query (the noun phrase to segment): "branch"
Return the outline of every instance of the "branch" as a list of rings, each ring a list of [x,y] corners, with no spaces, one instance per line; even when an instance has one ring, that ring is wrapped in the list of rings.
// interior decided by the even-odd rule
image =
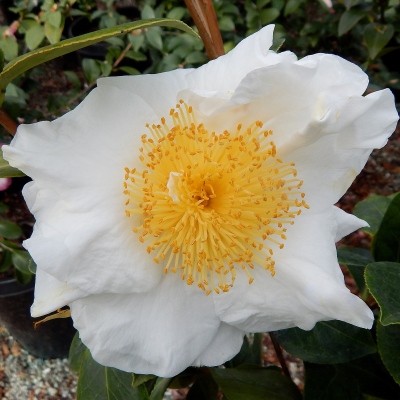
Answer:
[[[17,130],[18,125],[1,107],[0,110],[0,123],[8,133],[9,133],[13,136],[14,136]]]

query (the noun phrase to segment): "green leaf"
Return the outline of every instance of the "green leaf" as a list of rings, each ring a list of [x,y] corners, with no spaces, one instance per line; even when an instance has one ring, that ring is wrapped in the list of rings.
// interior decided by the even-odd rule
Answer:
[[[365,249],[342,246],[337,249],[338,259],[339,263],[346,266],[350,272],[355,281],[360,292],[364,294],[365,288],[364,271],[366,266],[372,262],[374,262],[370,251]]]
[[[359,328],[341,321],[330,321],[326,322],[318,322],[311,331],[305,331],[298,328],[293,328],[274,332],[277,339],[284,349],[294,356],[309,362],[321,364],[331,364],[347,362],[375,352],[376,348],[370,332],[365,329]]]
[[[400,385],[400,347],[399,343],[400,333],[400,324],[396,324],[385,326],[378,322],[377,326],[377,330],[378,348],[384,364],[396,382]]]
[[[284,15],[285,17],[296,12],[301,5],[304,1],[302,0],[288,0],[286,3],[286,5],[284,11]]]
[[[400,263],[386,262],[376,262],[368,265],[365,272],[365,277],[368,288],[376,300],[380,307],[381,311],[380,322],[385,326],[391,324],[400,324]]]
[[[218,394],[219,390],[218,386],[215,382],[210,375],[199,375],[195,382],[191,387],[186,397],[186,400],[205,400],[203,399],[212,400],[218,400]]]
[[[62,13],[58,10],[51,12],[50,13],[47,20],[54,28],[58,28],[62,27],[63,23],[63,20]]]
[[[169,385],[172,380],[172,378],[157,378],[156,382],[152,391],[150,395],[149,400],[162,400],[164,397],[165,392]]]
[[[44,28],[41,24],[37,23],[35,23],[32,27],[28,29],[25,35],[25,41],[29,50],[33,50],[35,49],[41,44],[45,37],[45,33]]]
[[[339,366],[315,364],[308,363],[304,363],[305,369],[305,377],[304,400],[359,400],[361,394],[359,386],[356,378],[348,374]]]
[[[6,65],[0,76],[0,91],[6,87],[12,80],[26,71],[38,65],[55,58],[80,49],[117,35],[131,32],[136,29],[147,28],[154,26],[163,26],[180,29],[191,34],[196,37],[199,36],[188,26],[180,21],[164,19],[154,19],[150,20],[144,20],[132,22],[94,32],[77,37],[65,40],[55,44],[41,48],[23,55],[15,59]],[[2,99],[0,100],[1,105]]]
[[[0,26],[0,48],[1,48],[4,55],[4,59],[7,60],[11,60],[18,56],[18,46],[17,42],[14,37],[8,36],[4,36],[4,32],[6,28],[2,29]]]
[[[341,370],[347,374],[353,376],[357,381],[361,391],[364,395],[368,395],[383,399],[391,400],[400,399],[400,389],[399,387],[388,373],[378,354],[376,353],[353,361],[349,363],[337,365]]]
[[[279,10],[278,10],[274,8],[269,8],[261,11],[260,16],[261,21],[262,25],[266,25],[272,22],[277,18],[278,18],[280,14]]]
[[[155,13],[153,9],[147,4],[145,4],[142,9],[141,14],[141,18],[144,19],[150,19],[155,18]]]
[[[160,33],[155,30],[150,30],[146,32],[145,35],[150,45],[157,49],[157,50],[162,51],[163,49],[163,44],[162,39]]]
[[[82,66],[87,82],[90,84],[96,81],[96,79],[100,76],[101,72],[100,66],[99,65],[99,61],[91,58],[84,58],[82,61]]]
[[[9,251],[5,249],[3,249],[0,254],[1,254],[0,259],[0,272],[3,272],[8,270],[12,265],[12,260],[11,255],[12,255],[11,251]]]
[[[341,36],[351,30],[365,15],[366,14],[362,11],[357,9],[352,8],[344,12],[341,17],[339,21],[338,28],[338,35]]]
[[[20,227],[14,223],[8,221],[2,220],[0,220],[0,236],[4,237],[8,239],[15,239],[19,238],[22,234],[22,231]]]
[[[80,341],[78,336],[76,335],[71,345],[70,354],[70,358],[71,368],[78,369],[79,374],[77,390],[77,398],[80,400],[119,400],[123,399],[136,400],[148,400],[147,391],[143,387],[137,388],[132,387],[132,382],[133,374],[121,371],[114,368],[105,367],[97,363],[91,356],[90,352]]]
[[[214,368],[210,368],[211,375],[220,387],[224,395],[224,399],[231,400],[258,400],[262,399],[275,400],[301,400],[301,395],[296,385],[291,380],[284,376],[281,372],[274,369],[262,368],[228,368],[224,369]]]
[[[372,251],[375,261],[387,261],[400,262],[400,192],[393,199],[390,203],[385,213],[378,230],[373,238],[372,247]]]
[[[27,251],[23,250],[16,250],[12,252],[12,262],[16,269],[25,274],[32,274],[36,272],[36,265],[32,258]]]
[[[386,211],[392,200],[390,197],[381,196],[373,195],[362,201],[357,204],[354,209],[353,213],[359,218],[367,221],[370,227],[363,228],[361,229],[371,235],[375,235],[378,230],[384,215]]]
[[[46,37],[49,41],[51,44],[55,44],[59,42],[60,41],[63,29],[63,26],[59,27],[55,27],[48,21],[46,21],[44,25],[44,29]]]
[[[69,362],[70,368],[74,371],[78,372],[84,360],[85,351],[87,350],[86,346],[81,341],[79,336],[79,332],[76,332],[72,341],[69,352]]]
[[[5,204],[0,202],[0,213],[4,213],[8,211],[9,209],[9,207]]]
[[[152,379],[153,379],[157,378],[153,375],[147,375],[137,374],[133,374],[132,382],[131,384],[133,388],[135,388],[146,382],[147,382]]]
[[[0,47],[0,73],[1,73],[4,67],[4,53],[2,49]]]
[[[24,273],[19,270],[16,269],[14,272],[15,273],[15,277],[18,283],[24,285],[29,283],[32,279],[33,275],[29,273]]]
[[[235,25],[231,17],[229,16],[223,16],[223,17],[219,19],[218,24],[221,31],[227,31],[227,32],[236,30],[235,29]]]
[[[368,50],[369,56],[373,61],[379,53],[388,43],[393,36],[395,31],[393,25],[387,25],[372,23],[366,26],[363,37],[366,44]]]
[[[122,66],[118,68],[118,70],[122,71],[130,75],[140,75],[140,71],[135,68],[127,66]]]
[[[166,17],[169,19],[172,19],[181,20],[184,16],[186,12],[186,8],[182,7],[173,7],[168,13]]]

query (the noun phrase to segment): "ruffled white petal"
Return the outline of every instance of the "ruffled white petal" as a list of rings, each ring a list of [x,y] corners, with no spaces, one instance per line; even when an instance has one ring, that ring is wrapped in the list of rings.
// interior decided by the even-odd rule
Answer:
[[[162,270],[156,266],[131,230],[135,222],[125,216],[125,198],[123,194],[124,168],[137,166],[141,134],[146,131],[145,124],[157,120],[153,111],[138,97],[113,87],[104,87],[94,90],[77,109],[52,123],[45,122],[19,128],[18,133],[11,145],[4,148],[4,153],[10,163],[34,178],[34,183],[27,186],[24,192],[28,205],[37,218],[33,235],[24,244],[40,268],[60,281],[89,293],[108,292],[120,293],[145,291],[157,284],[162,275]],[[109,112],[115,118],[104,118]]]
[[[179,276],[168,273],[157,288],[142,294],[102,294],[90,296],[70,304],[73,321],[83,342],[91,351],[92,356],[101,364],[141,374],[153,374],[164,377],[174,376],[190,365],[197,365],[202,353],[206,354],[204,361],[220,364],[226,361],[234,352],[239,350],[237,345],[239,337],[237,329],[220,326],[221,322],[215,314],[211,297],[206,297],[200,290],[192,290],[182,283]],[[215,345],[222,339],[230,340],[224,351],[220,351],[211,356],[207,347],[216,350]],[[227,333],[232,333],[234,337],[228,338]]]
[[[285,52],[278,54],[271,50],[273,39],[273,33],[274,25],[269,25],[240,42],[237,46],[224,56],[210,62],[195,70],[187,76],[188,82],[188,88],[196,92],[210,93],[219,92],[222,96],[227,95],[230,97],[246,75],[252,71],[265,66],[280,63],[283,59],[294,61],[298,59],[292,52]]]
[[[333,217],[337,213],[332,206],[331,211],[327,210],[323,213],[316,215],[309,213],[296,218],[295,224],[288,229],[285,247],[274,252],[276,274],[272,277],[269,272],[258,266],[252,271],[254,282],[249,286],[247,275],[239,273],[233,290],[222,295],[213,295],[217,314],[223,321],[246,331],[255,332],[272,331],[297,326],[303,329],[311,329],[317,321],[337,319],[365,328],[371,328],[373,321],[373,314],[366,304],[345,287],[343,276],[338,265],[334,240],[337,234],[337,224]]]
[[[363,227],[367,227],[370,225],[366,221],[362,220],[357,217],[353,215],[349,214],[337,207],[333,207],[334,213],[333,219],[335,219],[337,226],[337,231],[335,236],[334,241],[337,242],[349,234]]]

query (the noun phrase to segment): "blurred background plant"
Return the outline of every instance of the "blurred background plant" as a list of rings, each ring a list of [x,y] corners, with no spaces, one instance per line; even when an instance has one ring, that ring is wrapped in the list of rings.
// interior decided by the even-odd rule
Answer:
[[[293,50],[299,57],[312,53],[323,52],[338,54],[360,65],[370,76],[370,91],[389,86],[400,99],[400,0],[340,0],[334,1],[312,0],[215,0],[214,4],[224,44],[225,51],[229,51],[244,37],[271,23],[276,24],[275,34],[276,48]],[[8,86],[4,108],[14,119],[27,122],[59,116],[74,107],[95,84],[96,79],[103,76],[162,72],[177,68],[198,67],[207,61],[202,41],[184,32],[158,27],[115,37],[31,70]],[[194,26],[183,0],[1,0],[3,21],[0,27],[0,46],[3,50],[6,62],[31,50],[101,28],[110,27],[132,20],[162,17],[180,19]]]

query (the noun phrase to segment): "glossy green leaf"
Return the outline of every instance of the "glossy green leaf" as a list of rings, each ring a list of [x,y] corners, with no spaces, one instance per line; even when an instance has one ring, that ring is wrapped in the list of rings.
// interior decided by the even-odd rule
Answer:
[[[80,339],[78,331],[74,336],[74,337],[71,344],[69,352],[69,365],[72,370],[78,372],[84,360],[84,356],[85,352],[87,349]]]
[[[347,10],[341,15],[338,26],[338,35],[341,36],[351,30],[366,14],[361,10],[352,8],[352,9]]]
[[[275,400],[301,400],[301,395],[296,385],[291,380],[284,376],[281,372],[274,369],[262,368],[228,368],[224,369],[216,368],[209,368],[212,376],[221,389],[224,395],[224,399],[231,400],[258,400],[262,399]]]
[[[368,288],[380,306],[381,312],[380,320],[383,325],[396,324],[400,324],[400,263],[386,262],[377,262],[368,265],[365,272],[365,277]]]
[[[32,274],[36,272],[36,265],[32,258],[26,250],[16,250],[12,252],[12,262],[16,269],[25,274]]]
[[[3,153],[1,149],[0,150],[0,178],[11,177],[20,177],[25,176],[25,174],[17,169],[10,166],[8,162],[3,158]]]
[[[309,362],[321,364],[328,364],[343,363],[375,352],[376,348],[369,330],[359,328],[341,321],[329,321],[325,322],[318,322],[314,328],[310,331],[305,331],[299,328],[292,328],[275,332],[276,338],[285,350],[294,356]]]
[[[361,392],[356,378],[348,374],[339,366],[304,363],[305,369],[305,377],[304,400],[359,400],[360,398]]]
[[[186,400],[205,400],[203,399],[212,400],[217,400],[218,398],[219,387],[211,376],[205,374],[203,375],[199,375],[195,382],[191,387],[186,397]]]
[[[379,24],[375,23],[371,23],[366,26],[363,37],[366,44],[368,50],[369,56],[373,61],[379,53],[388,43],[393,36],[395,31],[393,25],[388,24],[388,25]]]
[[[390,197],[374,195],[356,204],[353,213],[359,218],[367,221],[370,226],[361,229],[371,235],[374,235],[378,230],[384,215],[386,211],[392,200]]]
[[[0,220],[0,236],[9,239],[15,239],[19,238],[22,234],[22,231],[20,227],[14,223],[8,221],[2,220]]]
[[[385,326],[378,322],[377,329],[378,349],[384,364],[396,382],[400,385],[400,324],[396,324]]]
[[[400,194],[397,194],[390,203],[385,213],[378,230],[373,238],[372,247],[372,251],[375,261],[385,261],[400,262]]]
[[[364,395],[373,396],[380,399],[391,400],[400,399],[400,388],[389,374],[377,353],[346,363],[338,365],[338,366],[342,371],[350,376],[354,377],[357,381],[361,391]]]
[[[145,28],[149,28],[153,26],[164,26],[179,29],[198,37],[198,35],[187,25],[180,21],[164,19],[153,19],[151,20],[142,20],[128,23],[109,28],[104,29],[77,37],[65,40],[55,44],[41,48],[18,57],[6,65],[0,76],[0,89],[4,89],[13,79],[28,70],[38,65],[55,58],[80,49],[107,39],[117,35],[131,32],[136,29]]]
[[[78,334],[76,334],[70,348],[70,362],[71,368],[79,372],[77,391],[77,400],[119,400],[123,399],[136,400],[150,400],[144,387],[138,388],[133,388],[132,385],[133,374],[121,371],[114,368],[105,367],[97,363],[92,358],[90,352],[82,343],[79,338]]]
[[[360,292],[362,293],[366,290],[365,286],[364,271],[366,266],[370,263],[374,261],[370,251],[365,249],[342,246],[337,249],[338,259],[339,263],[346,266],[354,279]]]

